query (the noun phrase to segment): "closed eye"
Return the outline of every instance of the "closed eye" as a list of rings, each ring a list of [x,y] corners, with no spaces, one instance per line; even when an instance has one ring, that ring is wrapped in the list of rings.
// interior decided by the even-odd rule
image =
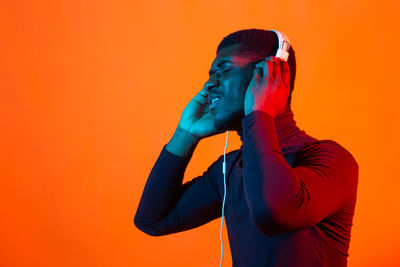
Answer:
[[[224,73],[225,73],[231,70],[231,68],[226,68],[228,69],[221,69],[221,72]]]
[[[225,73],[231,70],[233,68],[220,68],[222,69],[218,69],[214,71],[210,72],[209,71],[209,76],[213,75],[215,73]]]

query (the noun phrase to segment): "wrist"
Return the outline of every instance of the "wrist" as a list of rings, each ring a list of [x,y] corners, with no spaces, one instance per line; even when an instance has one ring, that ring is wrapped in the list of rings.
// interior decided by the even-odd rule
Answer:
[[[176,134],[186,141],[190,143],[197,143],[199,142],[201,138],[198,137],[187,130],[183,129],[182,127],[178,125],[176,129]]]
[[[185,130],[178,126],[174,133],[174,134],[169,143],[167,144],[166,149],[170,152],[178,156],[186,158],[186,157],[191,156],[200,139],[189,132]]]

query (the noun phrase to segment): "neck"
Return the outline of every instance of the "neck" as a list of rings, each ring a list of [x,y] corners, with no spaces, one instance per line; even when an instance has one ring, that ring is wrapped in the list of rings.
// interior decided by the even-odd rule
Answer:
[[[289,144],[292,138],[301,133],[305,133],[297,126],[295,119],[294,121],[294,115],[292,111],[290,106],[286,106],[284,110],[276,115],[274,119],[275,123],[275,128],[277,132],[279,143],[281,147],[282,150],[285,150]],[[243,143],[243,135],[242,133],[243,129],[241,129],[237,131],[237,132],[240,137],[240,138]]]

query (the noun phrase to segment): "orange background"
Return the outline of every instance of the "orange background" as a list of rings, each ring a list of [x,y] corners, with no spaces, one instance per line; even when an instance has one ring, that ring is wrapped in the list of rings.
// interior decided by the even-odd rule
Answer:
[[[358,196],[350,249],[349,266],[399,266],[400,214],[398,162],[399,136],[399,38],[398,1],[338,1],[221,1],[213,0],[191,1],[79,1],[2,1],[0,11],[0,202],[0,266],[218,266],[220,257],[219,219],[193,230],[158,238],[145,235],[134,227],[133,218],[147,177],[162,148],[171,138],[184,107],[204,84],[218,44],[226,34],[245,28],[279,29],[290,37],[297,55],[298,71],[292,103],[292,109],[299,127],[315,138],[335,140],[351,152],[360,166]],[[201,141],[187,170],[185,181],[201,174],[224,151],[225,135],[218,135]],[[224,266],[232,266],[226,229],[224,225]],[[240,140],[233,132],[228,151],[240,148]]]

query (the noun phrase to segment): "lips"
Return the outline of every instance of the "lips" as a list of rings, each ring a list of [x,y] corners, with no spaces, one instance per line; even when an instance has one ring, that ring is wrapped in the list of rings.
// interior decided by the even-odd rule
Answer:
[[[219,101],[221,99],[218,97],[216,97],[212,99],[210,104],[209,106],[209,110],[212,110],[216,105]]]
[[[214,93],[210,93],[208,96],[208,100],[209,110],[212,110],[216,105],[221,98],[220,95]]]

